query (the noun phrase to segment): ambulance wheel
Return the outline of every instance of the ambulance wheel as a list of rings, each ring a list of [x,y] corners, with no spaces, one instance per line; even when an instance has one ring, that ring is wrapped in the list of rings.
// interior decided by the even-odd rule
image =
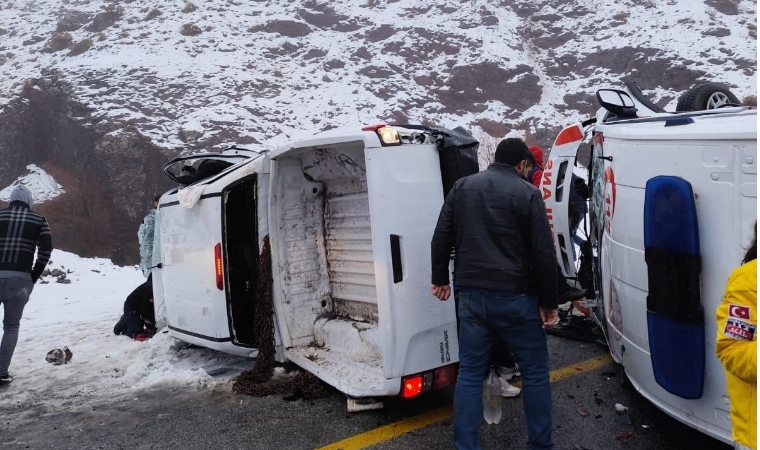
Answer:
[[[726,106],[739,106],[741,103],[736,96],[723,85],[715,83],[706,83],[694,87],[682,94],[678,101],[676,111],[680,112],[689,111],[697,111],[715,109]]]

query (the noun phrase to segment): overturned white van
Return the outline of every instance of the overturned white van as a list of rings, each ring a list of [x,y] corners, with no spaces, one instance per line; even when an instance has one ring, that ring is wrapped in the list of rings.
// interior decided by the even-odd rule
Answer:
[[[235,148],[219,153],[202,154],[171,160],[164,171],[183,186],[162,195],[159,208],[160,267],[153,270],[157,310],[163,307],[170,335],[187,342],[242,356],[257,357],[260,337],[274,335],[279,362],[290,360],[351,397],[413,396],[450,385],[455,380],[458,348],[455,312],[452,302],[439,302],[430,295],[430,264],[429,245],[444,195],[457,178],[477,172],[477,142],[465,134],[420,126],[374,126],[361,129],[337,129],[260,154]],[[275,319],[273,330],[256,330],[253,319],[258,301],[256,297],[262,241],[268,235],[271,246],[272,299]]]
[[[749,245],[757,215],[757,111],[729,104],[733,94],[714,84],[698,86],[682,96],[678,112],[665,112],[647,100],[634,84],[629,83],[627,91],[606,89],[598,91],[597,98],[602,107],[593,119],[564,128],[556,139],[547,163],[542,189],[554,234],[556,252],[564,274],[595,294],[592,312],[605,333],[612,355],[637,390],[660,409],[688,425],[725,442],[731,442],[730,408],[723,367],[715,356],[716,322],[715,313],[732,269],[739,265],[745,249]],[[579,261],[574,258],[573,235],[568,219],[571,176],[578,160],[588,169],[588,182],[591,192],[586,242],[581,248]],[[703,110],[683,105],[700,99]]]

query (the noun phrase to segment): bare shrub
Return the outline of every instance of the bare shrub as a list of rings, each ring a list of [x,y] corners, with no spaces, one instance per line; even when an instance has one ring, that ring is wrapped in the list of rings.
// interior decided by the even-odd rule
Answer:
[[[198,35],[202,33],[202,31],[197,25],[193,24],[184,24],[181,28],[180,33],[185,36],[194,36]]]
[[[500,140],[486,133],[481,130],[477,135],[476,139],[479,141],[478,155],[479,165],[481,170],[487,167],[494,162],[495,152]]]
[[[144,20],[147,21],[151,20],[160,16],[163,14],[162,11],[156,8],[153,8],[153,9],[149,11]]]
[[[91,39],[85,39],[73,44],[69,47],[70,53],[69,51],[68,56],[76,56],[81,54],[85,52],[91,48],[93,43]]]
[[[69,81],[65,79],[64,74],[57,69],[51,68],[41,69],[41,76],[38,78],[28,79],[24,81],[22,91],[22,97],[29,99],[34,89],[37,88],[50,96],[59,100],[67,100],[75,93],[75,88]],[[54,108],[50,105],[46,105],[50,109]]]
[[[747,106],[757,107],[757,98],[755,95],[751,95],[746,97],[742,100],[742,105]]]
[[[66,49],[73,43],[73,39],[71,34],[67,32],[54,32],[48,42],[46,46],[49,50],[53,52],[62,50]]]
[[[187,2],[185,6],[182,11],[184,13],[190,13],[196,11],[198,8],[195,4],[191,2]]]
[[[124,13],[124,8],[120,5],[116,3],[106,5],[102,6],[102,9],[106,12],[121,17]]]

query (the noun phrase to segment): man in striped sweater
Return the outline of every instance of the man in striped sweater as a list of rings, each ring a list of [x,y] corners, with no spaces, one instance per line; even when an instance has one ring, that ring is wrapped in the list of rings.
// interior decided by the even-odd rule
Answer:
[[[51,233],[45,217],[32,211],[32,194],[26,186],[19,185],[12,191],[8,208],[0,210],[0,303],[4,307],[3,320],[3,335],[0,344],[0,387],[9,384],[14,378],[7,372],[17,343],[20,320],[34,284],[38,280],[49,260],[53,248]],[[35,249],[37,252],[37,259],[34,263]]]

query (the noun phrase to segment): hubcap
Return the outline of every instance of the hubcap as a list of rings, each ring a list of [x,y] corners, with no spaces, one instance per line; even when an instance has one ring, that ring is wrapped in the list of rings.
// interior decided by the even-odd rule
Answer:
[[[714,92],[709,98],[707,104],[707,109],[716,109],[722,106],[730,103],[729,99],[727,95],[721,92]]]

